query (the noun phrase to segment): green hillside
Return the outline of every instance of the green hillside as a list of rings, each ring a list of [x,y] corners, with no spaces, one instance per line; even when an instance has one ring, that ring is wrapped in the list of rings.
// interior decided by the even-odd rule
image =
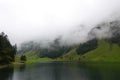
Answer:
[[[46,58],[41,58],[39,57],[37,52],[32,50],[31,50],[27,52],[25,52],[25,53],[17,55],[16,58],[16,62],[21,62],[20,57],[22,56],[20,55],[24,55],[28,58],[27,59],[26,63],[30,63],[39,62],[45,62],[52,61],[52,59],[48,58],[44,57]]]
[[[81,57],[82,60],[85,61],[99,61],[112,62],[120,62],[120,47],[116,44],[112,44],[112,46],[110,46],[110,45],[107,41],[103,40],[100,40],[98,44],[99,44],[98,48],[92,51],[88,52]]]
[[[88,52],[83,55],[78,55],[76,51],[77,48],[72,49],[71,51],[66,54],[62,56],[57,59],[59,61],[75,61],[90,62],[120,62],[120,47],[116,44],[112,44],[112,45],[111,47],[110,43],[104,40],[99,40],[98,43],[98,47],[94,50]]]
[[[114,43],[113,42],[111,46],[110,43],[108,41],[104,40],[99,40],[98,43],[98,47],[95,49],[83,54],[78,54],[77,52],[78,46],[73,48],[67,53],[55,59],[54,60],[50,58],[45,58],[47,57],[43,58],[40,58],[37,54],[37,52],[33,51],[32,50],[25,53],[22,55],[26,55],[27,56],[27,60],[28,64],[30,62],[39,62],[54,61],[72,61],[87,62],[120,62],[120,49],[119,45],[118,45]]]
[[[80,55],[77,54],[76,49],[78,48],[73,48],[73,49],[64,55],[58,58],[57,57],[57,61],[79,61],[80,59]]]

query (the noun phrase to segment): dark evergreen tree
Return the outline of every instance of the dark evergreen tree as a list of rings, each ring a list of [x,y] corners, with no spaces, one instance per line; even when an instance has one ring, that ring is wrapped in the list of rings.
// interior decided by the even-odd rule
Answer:
[[[23,62],[27,61],[27,57],[24,55],[23,54],[20,58],[21,61]]]
[[[5,63],[9,63],[14,61],[14,59],[16,52],[16,47],[12,46],[9,40],[8,41],[8,36],[3,32],[1,33],[0,34],[0,64]]]
[[[94,40],[91,40],[82,44],[80,44],[76,51],[77,51],[78,54],[82,55],[87,52],[88,52],[97,48],[98,44],[98,43],[97,39],[92,39]]]

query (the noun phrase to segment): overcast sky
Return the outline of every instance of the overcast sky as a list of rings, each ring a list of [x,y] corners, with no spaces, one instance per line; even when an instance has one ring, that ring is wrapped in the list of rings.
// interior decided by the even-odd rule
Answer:
[[[18,44],[28,40],[36,39],[51,38],[55,38],[56,36],[63,35],[63,36],[73,40],[73,41],[77,40],[75,38],[77,38],[78,41],[83,40],[86,36],[89,30],[93,28],[95,26],[92,26],[102,21],[114,18],[119,16],[120,4],[120,0],[0,0],[0,32],[3,31],[7,34],[9,38],[12,43],[18,43]],[[72,34],[73,32],[78,30],[78,33],[74,33],[80,36],[79,37],[79,38],[73,36],[77,36]],[[86,25],[83,27],[79,28],[80,25]],[[68,35],[72,35],[72,36],[73,38],[69,38],[70,36]]]

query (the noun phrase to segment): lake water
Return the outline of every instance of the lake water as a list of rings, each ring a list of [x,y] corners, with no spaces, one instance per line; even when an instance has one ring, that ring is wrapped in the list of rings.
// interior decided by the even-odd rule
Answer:
[[[70,63],[62,62],[54,62],[52,63],[38,63],[26,65],[18,65],[10,66],[6,68],[0,69],[0,80],[120,80],[120,64],[116,63],[112,64],[114,63],[105,64],[107,63],[100,63],[102,64],[94,63],[85,63],[87,64],[79,63],[72,63],[68,62]]]

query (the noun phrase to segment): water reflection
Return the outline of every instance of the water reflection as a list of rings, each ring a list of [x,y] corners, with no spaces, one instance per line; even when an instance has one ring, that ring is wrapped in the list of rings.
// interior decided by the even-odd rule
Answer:
[[[26,66],[27,65],[23,64],[19,66],[19,71],[22,72],[25,70]]]
[[[0,80],[13,80],[13,74],[14,70],[13,66],[8,66],[8,67],[0,69]]]
[[[104,64],[92,64],[92,65],[81,64],[75,63],[77,64],[71,63],[37,63],[39,64],[34,64],[29,66],[23,67],[23,66],[18,69],[20,70],[15,70],[15,75],[13,76],[17,76],[13,79],[16,80],[116,80],[120,79],[119,74],[120,70],[118,65],[116,66],[112,64],[108,65]]]
[[[89,64],[73,63],[62,63],[58,62],[60,63],[41,63],[26,65],[18,65],[14,67],[8,67],[6,68],[0,69],[0,80],[120,80],[120,75],[119,77],[120,69],[120,64]],[[14,71],[13,69],[14,68]]]
[[[79,68],[78,66],[75,66],[71,64],[61,63],[46,63],[48,64],[44,63],[39,63],[41,64],[35,64],[31,66],[28,66],[25,68],[26,67],[22,65],[20,68],[15,70],[14,80],[89,80],[89,75],[90,75],[88,71],[88,70],[83,67]]]

